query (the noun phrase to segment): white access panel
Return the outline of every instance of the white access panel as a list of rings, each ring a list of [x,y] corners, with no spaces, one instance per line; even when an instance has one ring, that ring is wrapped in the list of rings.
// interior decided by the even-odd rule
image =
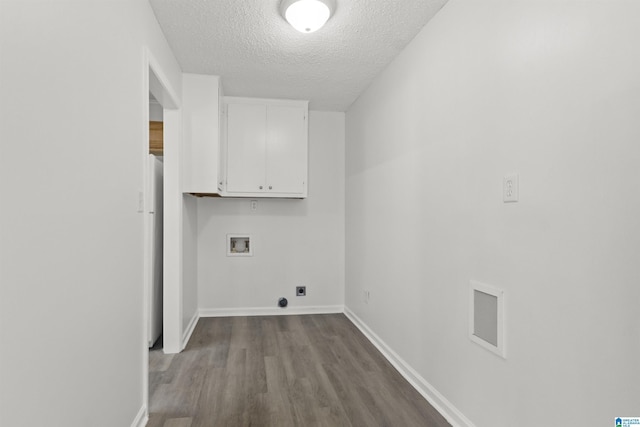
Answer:
[[[504,328],[505,317],[504,302],[504,291],[482,283],[472,280],[470,284],[469,313],[469,338],[474,342],[482,347],[503,358],[506,358],[506,350]]]
[[[275,193],[303,193],[306,179],[307,151],[307,136],[306,113],[304,108],[295,106],[269,106],[267,113],[267,191]]]
[[[267,107],[263,105],[240,103],[228,103],[227,108],[227,174],[226,191],[232,193],[252,193],[264,191],[265,187],[266,167],[266,133]]]

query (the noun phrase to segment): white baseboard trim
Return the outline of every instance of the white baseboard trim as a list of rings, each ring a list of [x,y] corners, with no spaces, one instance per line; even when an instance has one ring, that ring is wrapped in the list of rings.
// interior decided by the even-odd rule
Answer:
[[[196,311],[191,319],[188,326],[187,327],[184,332],[182,338],[181,351],[185,349],[188,343],[200,317],[198,311]]]
[[[271,307],[240,308],[200,309],[199,312],[200,317],[226,317],[249,316],[262,316],[285,315],[327,314],[344,313],[344,306],[339,305],[337,306],[320,306],[298,307],[289,307],[285,308]]]
[[[475,425],[467,418],[450,402],[442,395],[416,371],[397,354],[378,336],[354,313],[349,308],[345,307],[343,312],[351,321],[372,343],[397,370],[453,427],[475,427]]]
[[[131,427],[145,427],[148,421],[148,414],[147,407],[143,405],[139,411],[131,425]]]

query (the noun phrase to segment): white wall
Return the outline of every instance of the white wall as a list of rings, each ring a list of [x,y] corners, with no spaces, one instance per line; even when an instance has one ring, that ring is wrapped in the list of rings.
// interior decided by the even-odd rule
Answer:
[[[149,104],[149,120],[152,121],[158,121],[162,122],[163,120],[163,107],[156,101],[150,101]]]
[[[198,234],[198,210],[197,199],[193,196],[184,194],[183,199],[183,262],[182,301],[182,346],[186,346],[188,337],[188,333],[192,330],[193,324],[197,319],[198,305],[197,284]]]
[[[289,310],[313,307],[343,306],[344,283],[344,113],[336,113],[311,111],[309,118],[309,198],[301,200],[258,199],[258,211],[251,213],[249,199],[228,199],[202,198],[198,200],[198,294],[199,306],[204,313],[238,312],[240,308],[258,309],[275,308],[279,297],[284,296],[289,300]],[[226,256],[226,237],[227,233],[248,233],[252,235],[255,254],[249,258]],[[295,288],[298,284],[307,286],[307,297],[295,297]]]
[[[189,238],[184,236],[185,226],[185,218],[187,209],[182,191],[182,171],[183,119],[182,110],[174,109],[165,109],[163,114],[164,154],[164,196],[163,214],[164,218],[163,241],[163,349],[164,353],[179,353],[183,347],[184,324],[183,319],[184,308],[183,297],[183,289],[186,272],[184,268],[184,257],[185,245]]]
[[[143,215],[138,212],[138,192],[143,188],[144,142],[148,89],[144,83],[143,45],[148,47],[180,94],[180,70],[146,1],[72,1],[38,2],[21,0],[0,2],[0,204],[0,424],[10,426],[130,426],[143,404],[143,364],[145,337],[143,330]]]
[[[184,123],[182,137],[184,142],[181,153],[182,162],[181,181],[181,191],[194,192],[207,192],[212,188],[217,191],[218,172],[217,167],[218,158],[217,145],[219,137],[219,112],[220,98],[219,94],[220,80],[218,76],[183,74],[182,81],[183,101],[182,105],[183,123]],[[196,197],[183,193],[182,227],[183,251],[183,267],[181,319],[181,345],[173,350],[180,351],[186,344],[198,317],[197,272],[198,244],[198,206]]]
[[[615,416],[640,414],[640,324],[637,313],[640,300],[640,201],[640,49],[640,2],[631,1],[493,1],[451,0],[347,112],[346,209],[346,305],[411,366],[478,427],[562,425],[610,426]],[[477,346],[467,338],[468,289],[471,278],[506,290],[506,361]],[[520,203],[502,203],[502,178],[506,173],[520,173]],[[363,303],[362,289],[371,290],[370,304]]]

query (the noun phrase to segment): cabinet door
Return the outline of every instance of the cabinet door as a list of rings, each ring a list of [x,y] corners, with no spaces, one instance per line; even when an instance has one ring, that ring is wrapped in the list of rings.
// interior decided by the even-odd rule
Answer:
[[[182,191],[189,193],[218,193],[218,175],[220,160],[219,154],[220,148],[220,84],[219,77],[201,75],[183,74],[182,86],[183,150],[183,162],[182,166],[183,178]]]
[[[269,193],[291,193],[302,194],[304,191],[307,172],[307,130],[305,109],[297,106],[269,106],[267,110],[267,143],[266,166],[266,188]]]
[[[227,192],[253,193],[263,191],[265,187],[266,130],[267,110],[266,105],[244,104],[232,104],[227,105]]]

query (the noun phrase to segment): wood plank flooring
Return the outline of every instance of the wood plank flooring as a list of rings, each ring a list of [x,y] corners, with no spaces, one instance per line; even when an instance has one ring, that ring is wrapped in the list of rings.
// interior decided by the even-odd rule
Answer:
[[[166,355],[155,347],[150,353],[150,419],[147,427],[290,427],[297,426],[354,427],[367,426],[410,427],[414,426],[433,427],[450,426],[445,420],[389,363],[343,314],[321,315],[215,318],[201,318],[186,349],[178,355]]]

